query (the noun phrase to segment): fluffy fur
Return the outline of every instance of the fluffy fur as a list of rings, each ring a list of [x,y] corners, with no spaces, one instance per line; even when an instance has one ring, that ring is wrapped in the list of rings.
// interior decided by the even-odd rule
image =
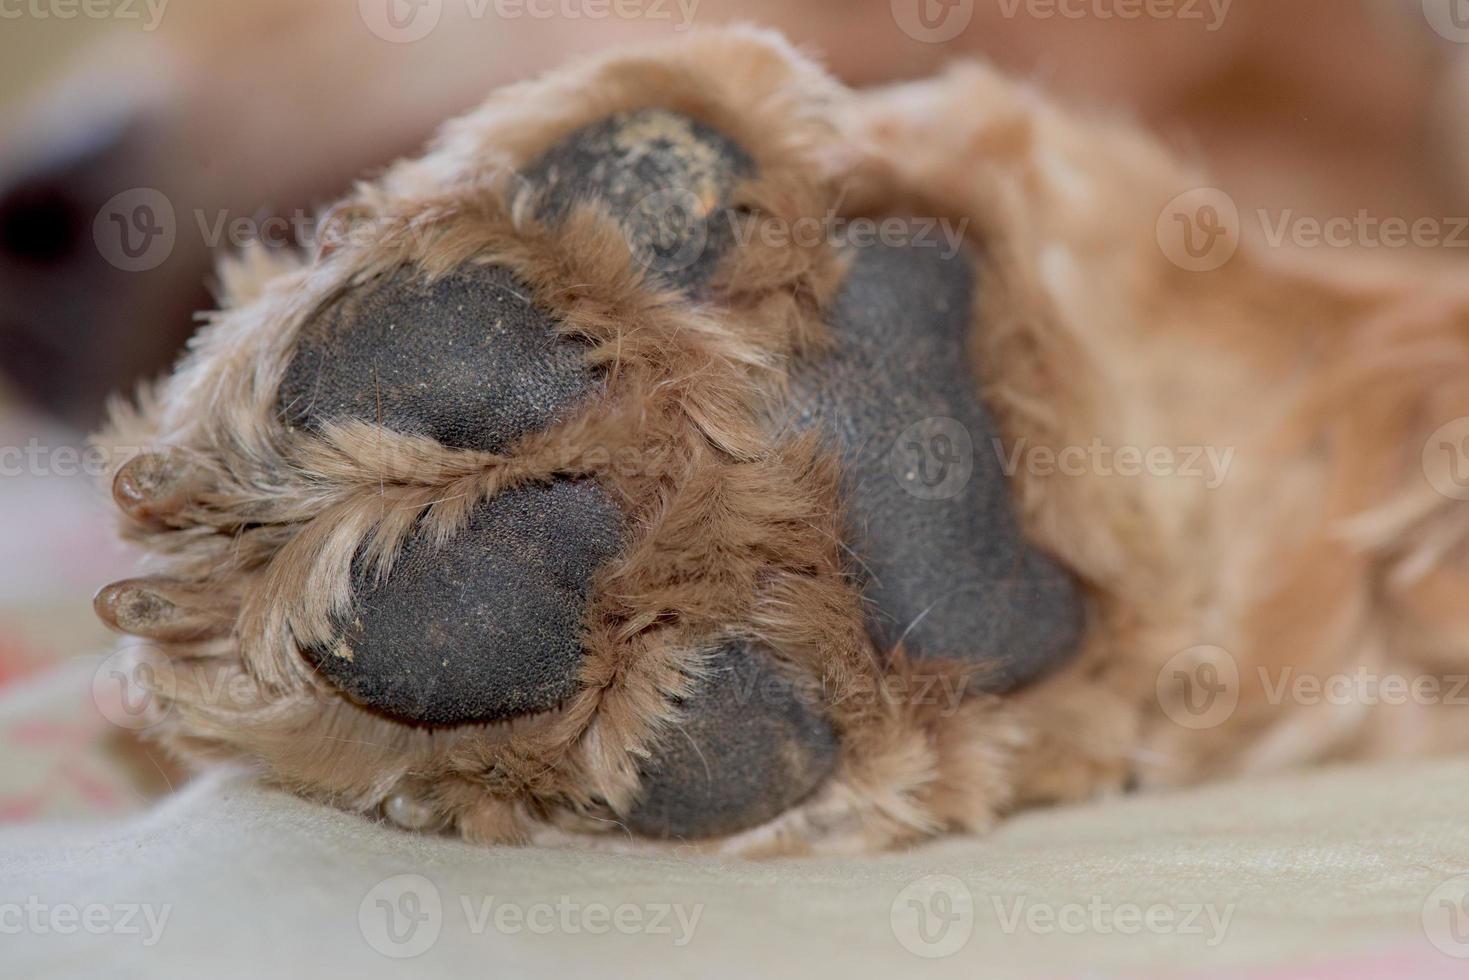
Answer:
[[[1205,182],[1131,128],[1081,121],[985,68],[965,65],[934,81],[861,95],[842,89],[775,37],[734,30],[604,59],[505,90],[446,128],[424,158],[399,164],[325,215],[318,253],[294,264],[248,255],[223,270],[229,300],[194,341],[184,364],[134,409],[119,408],[105,444],[150,447],[183,491],[166,515],[128,512],[124,532],[145,545],[193,631],[149,634],[173,666],[158,739],[191,758],[242,758],[290,789],[366,814],[407,799],[423,827],[450,827],[478,841],[586,841],[640,848],[611,818],[637,794],[637,762],[677,715],[671,699],[698,677],[709,644],[735,633],[768,645],[792,679],[817,692],[843,743],[839,771],[816,796],[767,825],[703,847],[748,854],[877,849],[949,829],[980,830],[1014,807],[1339,757],[1451,748],[1466,741],[1443,708],[1309,708],[1269,702],[1255,669],[1462,671],[1469,618],[1459,607],[1464,521],[1423,479],[1418,454],[1428,431],[1469,409],[1463,301],[1405,283],[1353,284],[1286,270],[1245,251],[1215,274],[1182,272],[1159,250],[1154,225],[1168,199]],[[548,228],[513,173],[564,134],[619,109],[661,105],[706,120],[752,152],[761,174],[738,191],[748,222],[909,211],[966,221],[985,258],[972,354],[1010,446],[1232,446],[1234,465],[1218,488],[1176,478],[1015,474],[1015,493],[1027,530],[1087,583],[1092,613],[1083,651],[1069,668],[1013,696],[933,697],[966,686],[959,671],[917,676],[899,651],[873,650],[839,536],[835,464],[810,440],[772,431],[788,363],[827,341],[822,312],[843,274],[836,249],[752,245],[731,251],[706,306],[692,309],[640,274],[616,225],[591,206]],[[331,616],[350,603],[350,561],[364,547],[381,575],[418,521],[444,541],[478,502],[509,485],[561,475],[593,475],[623,504],[635,533],[624,555],[600,574],[587,627],[583,690],[554,712],[510,723],[425,731],[359,709],[314,675],[300,649],[329,637]],[[459,451],[357,422],[314,434],[284,431],[273,402],[300,321],[337,295],[407,260],[441,274],[468,260],[509,265],[609,371],[611,400],[500,455]],[[1195,732],[1171,722],[1159,671],[1175,654],[1205,643],[1227,648],[1240,665],[1240,706],[1222,726]]]

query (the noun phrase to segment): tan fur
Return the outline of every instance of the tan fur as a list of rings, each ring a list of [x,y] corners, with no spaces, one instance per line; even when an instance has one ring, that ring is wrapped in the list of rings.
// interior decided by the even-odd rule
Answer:
[[[605,59],[505,90],[445,129],[426,157],[398,165],[327,214],[319,253],[293,267],[248,256],[222,271],[229,303],[194,341],[187,362],[137,409],[119,409],[107,443],[158,449],[200,489],[163,527],[132,521],[124,530],[156,553],[159,573],[188,583],[235,626],[227,636],[160,644],[176,669],[161,740],[189,756],[246,758],[287,788],[366,813],[401,792],[471,839],[647,845],[618,832],[612,813],[636,797],[638,761],[678,717],[671,700],[697,678],[710,645],[733,634],[762,642],[792,679],[818,689],[844,746],[838,773],[811,799],[767,825],[707,847],[752,854],[873,849],[948,829],[982,830],[1014,806],[1082,797],[1132,782],[1174,783],[1331,757],[1394,751],[1398,721],[1273,707],[1247,682],[1236,714],[1220,728],[1194,733],[1169,722],[1154,693],[1159,669],[1175,653],[1203,643],[1228,648],[1247,678],[1256,665],[1343,669],[1362,663],[1462,670],[1469,620],[1457,603],[1464,535],[1452,504],[1425,491],[1404,435],[1436,412],[1469,413],[1467,320],[1451,297],[1416,313],[1403,286],[1351,288],[1273,267],[1246,253],[1215,274],[1190,274],[1168,264],[1153,225],[1169,198],[1203,182],[1127,127],[1081,122],[981,67],[962,67],[935,81],[861,96],[843,90],[771,35],[733,30]],[[1089,633],[1073,666],[1010,698],[920,699],[901,651],[873,650],[840,542],[835,464],[809,440],[774,431],[787,363],[827,341],[822,312],[843,274],[834,248],[737,248],[718,273],[715,302],[693,310],[640,275],[617,226],[592,206],[546,228],[513,173],[565,133],[618,109],[657,104],[707,120],[753,152],[762,175],[737,191],[753,222],[926,207],[969,226],[986,257],[974,355],[1010,445],[1235,446],[1235,467],[1218,489],[1158,478],[1015,477],[1016,500],[1030,534],[1079,573],[1092,595]],[[598,576],[579,693],[553,712],[511,723],[431,731],[395,724],[354,706],[313,673],[300,649],[331,639],[331,617],[350,603],[349,563],[362,547],[383,575],[418,520],[446,541],[478,502],[508,486],[563,475],[595,476],[624,505],[635,535],[624,555]],[[590,349],[610,377],[607,401],[501,455],[455,450],[358,422],[316,435],[284,431],[273,406],[300,322],[343,291],[406,261],[439,275],[469,261],[509,265]],[[1465,740],[1446,723],[1415,748],[1445,748]]]

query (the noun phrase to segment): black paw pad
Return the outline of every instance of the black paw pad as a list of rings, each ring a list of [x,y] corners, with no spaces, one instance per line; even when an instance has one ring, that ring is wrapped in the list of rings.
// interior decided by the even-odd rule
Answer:
[[[967,364],[974,280],[967,255],[947,255],[942,248],[911,245],[860,248],[832,314],[835,351],[804,363],[791,384],[798,426],[821,430],[844,459],[843,493],[848,544],[860,556],[874,639],[887,649],[901,641],[911,657],[982,663],[994,671],[987,685],[992,691],[1013,688],[1058,664],[1074,650],[1082,626],[1082,604],[1075,582],[1062,568],[1023,539],[1012,507],[995,424],[980,399],[980,385]]]
[[[621,113],[575,131],[526,168],[525,177],[543,190],[541,218],[554,221],[564,216],[578,199],[598,198],[620,222],[637,257],[653,272],[672,285],[689,288],[704,282],[735,236],[725,208],[736,183],[756,170],[750,156],[730,139],[704,123],[670,110],[652,108]]]
[[[598,386],[580,343],[558,336],[555,319],[532,305],[530,289],[503,267],[470,264],[432,282],[421,272],[406,266],[340,298],[306,321],[279,390],[278,405],[286,425],[313,428],[325,422],[358,419],[404,433],[428,436],[449,447],[501,452],[525,435],[560,421]]]
[[[309,653],[316,666],[332,683],[359,703],[403,721],[436,726],[496,721],[552,708],[576,690],[584,618],[594,571],[616,553],[622,541],[622,518],[606,491],[592,481],[568,481],[511,489],[479,506],[454,538],[437,550],[422,534],[409,540],[385,582],[376,586],[357,568],[356,601],[333,648]]]
[[[838,754],[837,738],[831,726],[815,711],[816,698],[808,697],[772,669],[757,652],[742,644],[725,647],[712,659],[710,674],[681,706],[683,720],[664,738],[643,773],[641,797],[624,820],[633,831],[648,837],[698,839],[735,833],[774,818],[809,795],[834,768]]]

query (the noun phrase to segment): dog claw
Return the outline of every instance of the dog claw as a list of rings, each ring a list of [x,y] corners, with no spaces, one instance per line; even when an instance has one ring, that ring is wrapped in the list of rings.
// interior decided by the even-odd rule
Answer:
[[[103,587],[94,598],[94,610],[103,623],[117,631],[150,639],[171,642],[211,639],[229,631],[230,619],[208,604],[203,592],[186,585],[159,579],[128,579]]]
[[[202,482],[196,468],[173,456],[159,453],[144,453],[132,458],[117,471],[112,484],[112,495],[118,507],[128,516],[141,523],[155,527],[167,526],[170,518],[188,507]]]

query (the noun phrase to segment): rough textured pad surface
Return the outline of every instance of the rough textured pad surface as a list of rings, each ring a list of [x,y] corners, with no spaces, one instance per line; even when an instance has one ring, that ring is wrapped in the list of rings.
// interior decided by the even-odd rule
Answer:
[[[562,418],[596,387],[597,382],[585,362],[583,345],[557,335],[555,320],[530,304],[530,290],[504,267],[468,265],[432,283],[420,271],[404,267],[325,307],[304,325],[278,394],[282,417],[288,425],[313,428],[326,421],[357,419],[378,423],[395,431],[430,436],[448,447],[501,452],[525,434],[545,428]]]
[[[525,178],[544,189],[540,215],[547,221],[563,217],[578,199],[599,198],[619,221],[637,255],[651,271],[672,285],[690,289],[705,281],[735,236],[724,207],[737,180],[755,172],[752,160],[736,143],[702,122],[668,110],[646,109],[618,114],[575,131],[526,169]]]
[[[710,673],[680,707],[685,718],[676,730],[668,732],[643,773],[642,796],[624,820],[633,831],[650,837],[698,839],[734,833],[770,820],[806,797],[826,778],[838,760],[837,737],[828,723],[814,711],[813,702],[774,669],[758,652],[743,644],[733,644],[713,655]]]
[[[1022,540],[994,440],[999,433],[982,402],[967,357],[973,283],[971,264],[964,254],[948,258],[936,247],[874,245],[860,249],[831,316],[837,349],[801,365],[792,384],[798,426],[820,429],[844,458],[843,494],[849,547],[859,557],[874,638],[887,648],[901,640],[911,657],[951,659],[993,666],[986,688],[1005,691],[1060,663],[1074,648],[1082,625],[1082,605],[1073,580],[1054,561]]]
[[[621,546],[622,518],[607,492],[592,481],[558,481],[548,486],[527,486],[506,491],[476,509],[466,527],[439,550],[422,536],[410,539],[386,581],[376,586],[358,570],[356,605],[335,648],[311,654],[320,671],[354,700],[401,720],[432,726],[494,721],[551,708],[574,691],[583,651],[580,637],[593,573]]]

